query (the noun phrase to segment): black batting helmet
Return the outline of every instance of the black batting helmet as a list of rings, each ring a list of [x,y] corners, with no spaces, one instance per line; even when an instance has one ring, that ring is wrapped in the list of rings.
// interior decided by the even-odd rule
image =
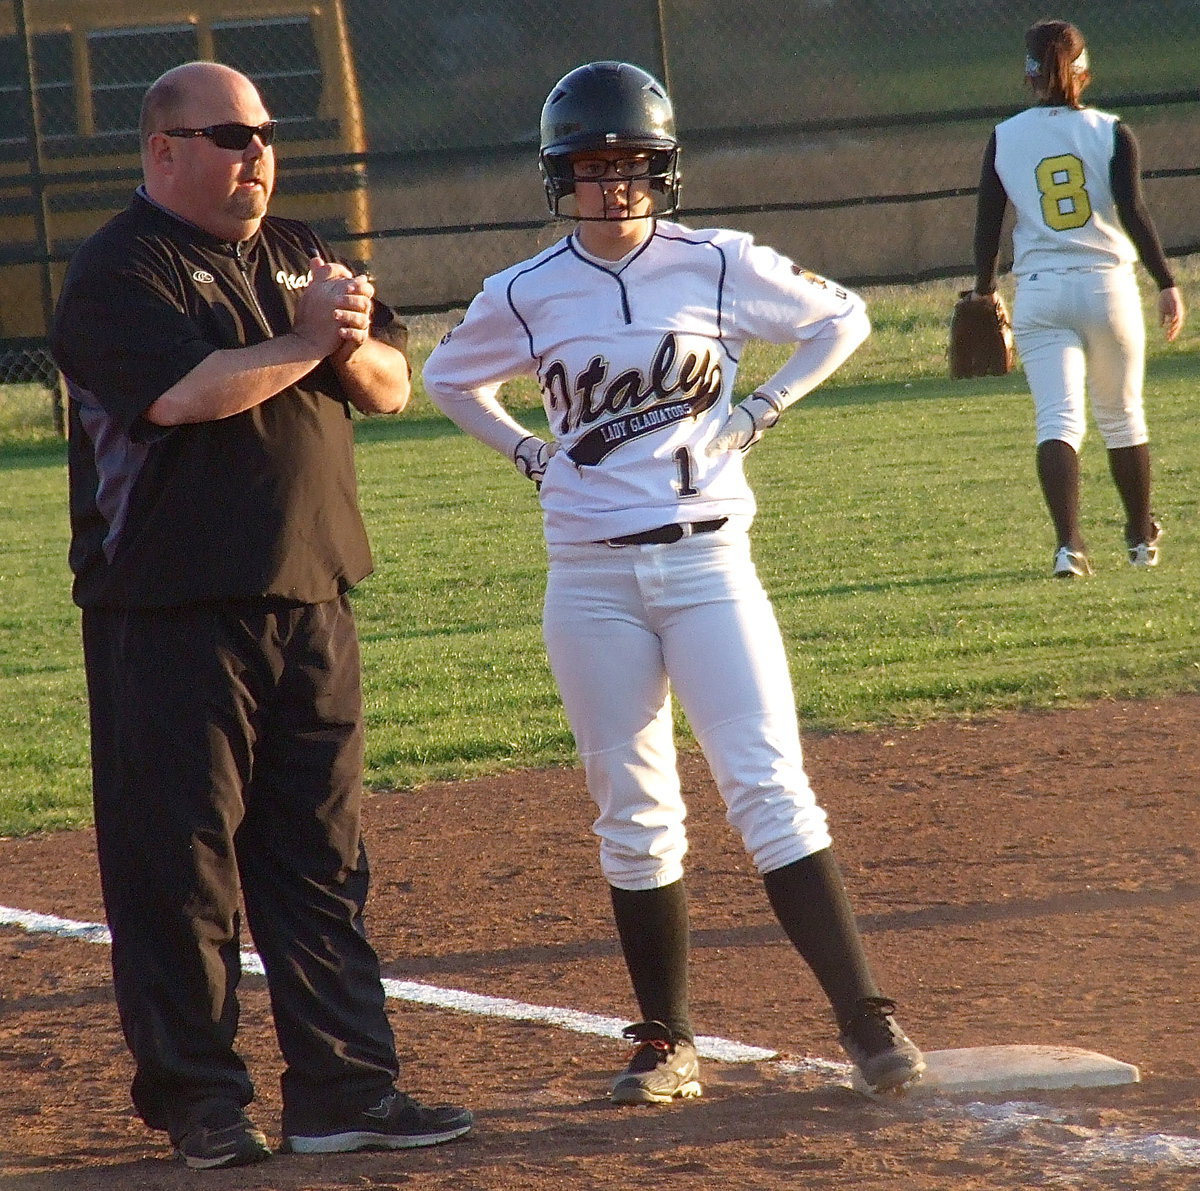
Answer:
[[[663,213],[670,214],[678,208],[680,187],[679,156],[672,104],[662,84],[646,71],[623,61],[597,61],[573,69],[554,86],[544,104],[541,117],[541,144],[539,162],[551,211],[558,216],[560,200],[575,191],[569,156],[580,151],[611,148],[650,151],[651,157],[649,180],[653,188],[664,194]]]

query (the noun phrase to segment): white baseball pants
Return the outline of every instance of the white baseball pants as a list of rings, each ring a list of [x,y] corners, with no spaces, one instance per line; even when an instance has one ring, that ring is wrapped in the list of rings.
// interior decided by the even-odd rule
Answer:
[[[824,812],[817,804],[804,769],[793,694],[783,645],[772,607],[758,579],[745,531],[728,526],[716,532],[688,537],[671,544],[612,547],[602,544],[551,546],[543,629],[551,663],[599,814],[592,827],[600,838],[601,869],[612,886],[636,891],[664,886],[682,878],[687,841],[672,722],[672,688],[684,709],[727,806],[727,815],[760,872],[769,872],[831,845]]]
[[[1086,394],[1089,390],[1097,426],[1109,450],[1139,445],[1148,440],[1143,404],[1145,327],[1136,276],[1132,264],[1109,268],[1042,270],[1018,278],[1013,315],[1014,334],[1035,406],[1037,443],[1062,439],[1078,452],[1086,434]]]

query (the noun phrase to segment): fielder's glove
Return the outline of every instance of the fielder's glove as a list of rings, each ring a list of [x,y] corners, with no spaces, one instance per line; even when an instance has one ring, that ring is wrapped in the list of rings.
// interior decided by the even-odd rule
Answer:
[[[539,489],[550,459],[558,452],[558,441],[547,442],[534,435],[528,435],[517,444],[513,454],[513,461],[521,474],[534,483]]]
[[[962,292],[953,309],[950,325],[948,355],[950,376],[956,379],[972,378],[990,375],[1005,375],[1012,369],[1014,361],[1013,337],[1008,311],[999,293],[983,295],[967,290]]]
[[[756,391],[735,407],[718,433],[705,450],[708,455],[713,456],[734,450],[745,452],[761,438],[763,431],[775,425],[783,409],[778,399],[764,392]]]

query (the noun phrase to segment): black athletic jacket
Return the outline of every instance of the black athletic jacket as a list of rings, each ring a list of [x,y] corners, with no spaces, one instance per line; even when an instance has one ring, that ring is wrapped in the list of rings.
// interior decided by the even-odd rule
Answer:
[[[325,364],[257,408],[220,420],[163,429],[142,417],[152,403],[214,350],[251,345],[290,330],[298,295],[309,280],[309,257],[333,258],[314,232],[301,222],[267,216],[256,235],[239,244],[224,243],[139,195],[81,247],[71,261],[54,320],[50,346],[70,388],[69,458],[74,598],[80,606],[160,607],[205,601],[273,596],[308,603],[333,598],[370,573],[371,559],[357,501],[349,407],[331,365]],[[389,309],[378,303],[373,321],[384,339],[402,330]]]

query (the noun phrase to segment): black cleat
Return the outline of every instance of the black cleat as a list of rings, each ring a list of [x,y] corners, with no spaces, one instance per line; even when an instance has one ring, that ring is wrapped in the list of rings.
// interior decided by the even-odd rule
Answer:
[[[845,1024],[838,1040],[851,1059],[866,1085],[875,1093],[897,1091],[920,1079],[926,1065],[921,1052],[894,1020],[895,1004],[883,997],[867,997],[858,1002],[853,1015]]]

